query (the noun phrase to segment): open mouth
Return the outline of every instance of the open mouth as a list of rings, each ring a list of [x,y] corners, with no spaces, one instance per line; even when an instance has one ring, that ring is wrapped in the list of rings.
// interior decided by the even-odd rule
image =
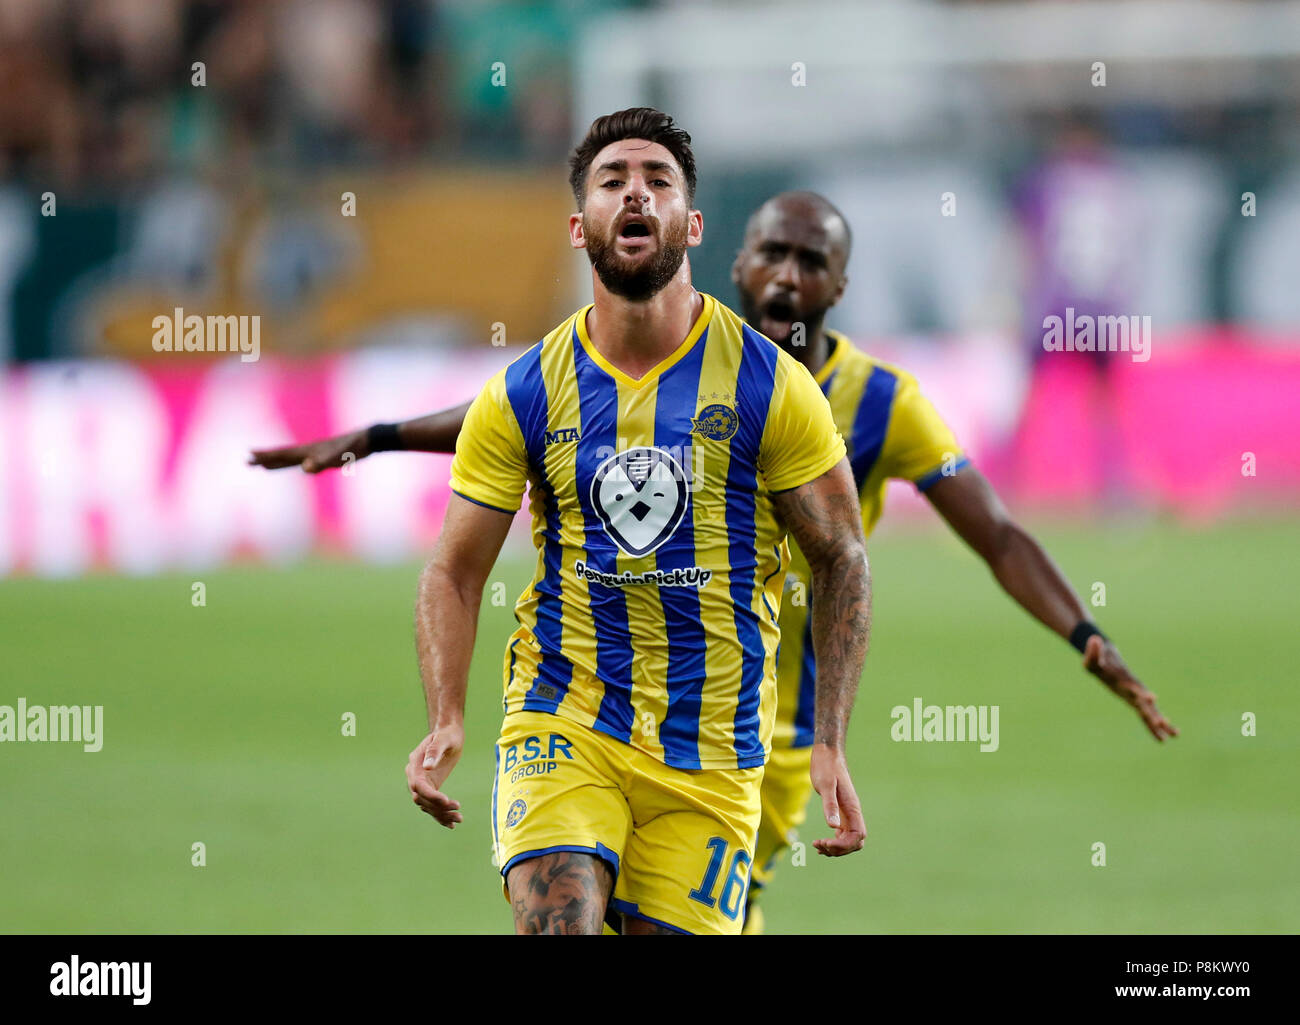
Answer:
[[[649,224],[641,214],[628,214],[625,218],[619,231],[618,240],[624,247],[642,248],[648,245],[649,240],[654,237]]]
[[[785,324],[794,321],[797,313],[792,303],[787,298],[779,297],[769,301],[764,308],[764,315],[771,321]]]

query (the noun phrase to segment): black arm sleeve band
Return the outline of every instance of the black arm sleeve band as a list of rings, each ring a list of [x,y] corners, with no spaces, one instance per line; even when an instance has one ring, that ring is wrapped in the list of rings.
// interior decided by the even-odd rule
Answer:
[[[1104,640],[1108,640],[1107,636],[1093,623],[1085,620],[1079,622],[1070,634],[1069,643],[1081,653],[1085,652],[1087,641],[1093,635],[1101,636]]]
[[[367,440],[370,452],[400,450],[404,448],[399,436],[398,425],[393,423],[377,423],[370,426],[367,431]]]

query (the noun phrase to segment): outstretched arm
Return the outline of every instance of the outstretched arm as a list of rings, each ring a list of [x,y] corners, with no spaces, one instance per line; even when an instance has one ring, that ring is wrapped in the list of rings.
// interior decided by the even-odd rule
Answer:
[[[417,652],[428,712],[429,733],[411,754],[405,771],[415,804],[450,829],[462,820],[459,804],[440,790],[462,752],[464,741],[463,720],[467,683],[483,589],[513,519],[513,515],[476,504],[452,493],[437,545],[421,576],[415,613]]]
[[[376,424],[363,429],[296,445],[251,451],[247,464],[273,469],[300,466],[305,472],[315,474],[325,469],[345,466],[349,453],[355,461],[378,451],[401,450],[440,453],[452,453],[470,403],[465,404],[391,425]]]
[[[842,460],[834,468],[804,486],[772,495],[777,513],[807,559],[812,573],[812,636],[816,660],[815,733],[811,773],[814,785],[822,798],[827,823],[836,829],[835,839],[815,841],[814,846],[823,855],[838,856],[862,849],[867,827],[846,765],[845,748],[847,728],[869,642],[871,615],[869,570],[861,521],[861,511],[847,460]]]
[[[950,477],[943,477],[926,491],[927,497],[956,533],[983,558],[1006,593],[1032,615],[1066,640],[1087,634],[1093,628],[1085,608],[1067,580],[1038,542],[1012,519],[987,480],[970,466]],[[1113,643],[1096,631],[1083,642],[1083,666],[1133,707],[1157,741],[1179,733],[1157,709],[1154,696],[1133,676]]]

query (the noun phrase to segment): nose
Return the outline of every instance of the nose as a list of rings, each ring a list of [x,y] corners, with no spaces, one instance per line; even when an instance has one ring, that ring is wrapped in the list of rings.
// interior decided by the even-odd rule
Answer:
[[[624,194],[623,199],[625,205],[637,204],[644,205],[649,202],[649,193],[644,181],[640,176],[631,176]]]
[[[773,283],[791,292],[798,292],[800,284],[800,275],[798,261],[792,253],[781,261],[777,267],[773,279]]]

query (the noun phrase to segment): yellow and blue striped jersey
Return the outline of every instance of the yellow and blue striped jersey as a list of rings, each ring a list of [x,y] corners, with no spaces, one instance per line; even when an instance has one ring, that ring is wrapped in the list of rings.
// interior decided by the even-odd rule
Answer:
[[[861,501],[864,533],[869,535],[882,512],[889,479],[905,479],[924,491],[945,475],[953,475],[969,464],[953,434],[921,392],[915,378],[899,368],[876,360],[852,345],[842,334],[826,331],[834,349],[815,378],[829,402],[837,426],[847,442],[851,466]],[[777,747],[803,747],[813,743],[816,668],[811,631],[811,585],[809,564],[792,542],[792,560],[788,578],[791,585],[802,585],[785,596],[780,613],[781,644],[778,662],[778,704],[773,743]]]
[[[771,495],[807,483],[834,467],[846,454],[827,401],[809,371],[707,294],[702,312],[678,350],[642,378],[634,380],[614,367],[595,349],[586,333],[586,306],[488,382],[465,417],[452,467],[452,488],[470,501],[513,513],[528,483],[537,561],[535,576],[516,604],[518,628],[507,642],[504,711],[541,710],[607,733],[679,769],[749,768],[765,763],[774,719],[778,608],[790,555]]]

